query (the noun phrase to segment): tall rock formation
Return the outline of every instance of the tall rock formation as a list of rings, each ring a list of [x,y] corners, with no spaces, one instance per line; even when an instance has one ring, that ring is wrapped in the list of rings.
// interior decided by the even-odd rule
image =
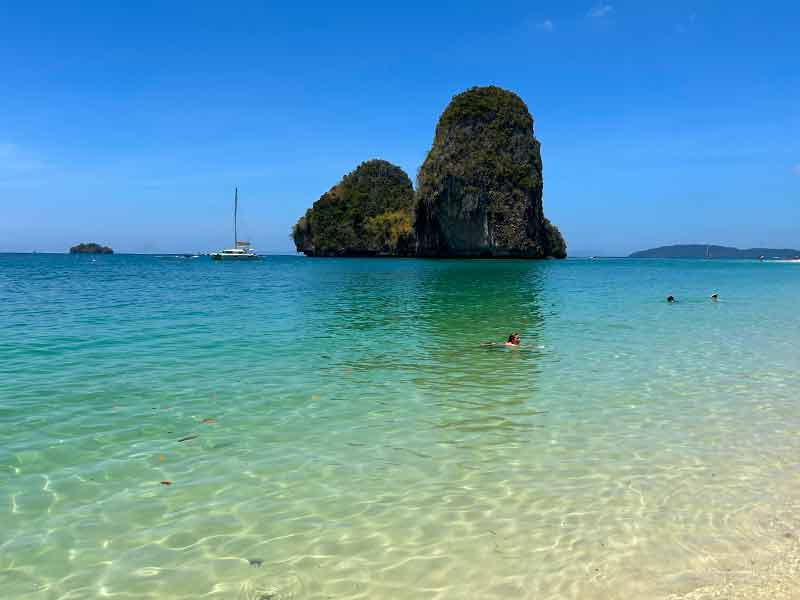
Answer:
[[[437,125],[433,145],[419,171],[417,182],[417,205],[414,227],[417,240],[417,255],[427,257],[487,257],[562,258],[566,256],[566,246],[559,230],[544,217],[542,206],[542,166],[539,143],[533,136],[533,120],[524,102],[515,94],[496,86],[472,88],[454,97],[443,113]]]
[[[292,235],[298,252],[302,252],[309,256],[409,256],[414,254],[413,229],[414,193],[411,181],[403,170],[387,161],[371,160],[361,164],[317,200],[293,228]]]

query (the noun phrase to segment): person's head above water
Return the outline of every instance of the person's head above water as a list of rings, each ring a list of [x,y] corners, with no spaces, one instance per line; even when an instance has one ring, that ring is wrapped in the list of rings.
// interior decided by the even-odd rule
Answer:
[[[711,294],[710,299],[713,301],[717,301],[718,299],[718,293],[715,292]]]
[[[675,301],[674,297],[671,295],[669,295],[666,300],[669,303],[674,303]]]
[[[520,337],[519,333],[515,332],[512,332],[509,336],[507,341],[506,344],[513,345],[519,345],[520,343]]]

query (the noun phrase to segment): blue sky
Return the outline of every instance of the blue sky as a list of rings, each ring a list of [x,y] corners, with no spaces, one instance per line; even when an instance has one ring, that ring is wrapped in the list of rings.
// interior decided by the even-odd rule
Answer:
[[[233,187],[238,184],[243,204],[241,228],[260,251],[291,251],[289,227],[318,197],[363,160],[380,157],[402,166],[413,179],[432,141],[435,122],[453,94],[475,85],[495,84],[516,91],[530,107],[543,152],[545,213],[562,229],[572,252],[619,254],[654,245],[689,242],[800,247],[800,35],[800,3],[692,2],[407,2],[403,3],[139,2],[0,2],[0,251],[62,251],[79,240],[109,243],[118,251],[206,251],[229,245]]]

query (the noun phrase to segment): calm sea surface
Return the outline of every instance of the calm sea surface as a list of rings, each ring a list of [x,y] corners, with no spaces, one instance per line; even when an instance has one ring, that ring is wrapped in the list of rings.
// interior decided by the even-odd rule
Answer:
[[[711,261],[444,261],[275,258],[248,264],[126,256],[0,255],[0,598],[7,599],[454,599],[659,598],[716,582],[775,558],[800,528],[800,264]],[[502,341],[512,329],[522,333],[522,349],[482,348],[481,341]],[[662,300],[670,293],[681,301],[672,307]]]

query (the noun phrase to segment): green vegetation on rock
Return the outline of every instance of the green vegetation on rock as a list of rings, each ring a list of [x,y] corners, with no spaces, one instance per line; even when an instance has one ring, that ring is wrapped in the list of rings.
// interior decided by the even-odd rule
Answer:
[[[567,258],[567,248],[566,243],[559,229],[546,218],[544,220],[546,246],[549,251],[549,256],[559,259]]]
[[[113,250],[109,247],[94,243],[81,243],[70,248],[69,252],[73,254],[83,253],[92,254],[113,254]]]
[[[524,102],[515,94],[496,86],[473,88],[455,96],[443,113],[437,125],[433,144],[418,174],[415,228],[418,256],[432,256],[562,258],[566,255],[566,245],[558,229],[544,218],[542,207],[542,167],[539,142],[533,137],[533,120]]]
[[[292,235],[297,250],[311,256],[408,256],[414,253],[413,230],[414,191],[410,179],[402,169],[384,160],[371,160],[361,164],[327,192],[320,197],[293,228]]]

